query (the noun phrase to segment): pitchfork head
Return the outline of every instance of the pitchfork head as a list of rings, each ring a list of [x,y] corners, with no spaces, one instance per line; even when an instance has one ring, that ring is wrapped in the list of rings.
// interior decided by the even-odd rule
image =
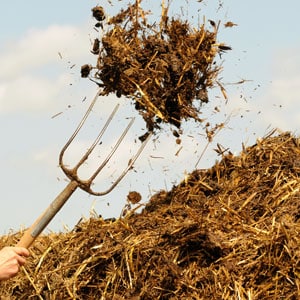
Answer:
[[[116,113],[119,105],[115,106],[115,107],[108,118],[106,122],[93,142],[86,152],[74,167],[71,168],[64,164],[64,155],[66,151],[77,135],[91,112],[96,102],[98,97],[101,95],[101,91],[98,91],[91,103],[85,114],[81,120],[78,126],[72,135],[62,149],[59,156],[59,165],[65,174],[71,181],[75,181],[81,189],[93,195],[99,196],[107,194],[112,191],[123,178],[132,167],[134,163],[141,153],[149,140],[151,136],[151,134],[148,135],[147,139],[145,139],[134,156],[129,160],[127,167],[123,170],[119,176],[106,190],[98,192],[93,190],[91,187],[94,180],[109,161],[120,145],[134,122],[134,118],[132,118],[125,129],[121,135],[115,143],[112,149],[103,161],[89,178],[84,180],[79,177],[78,172],[79,168],[88,160],[89,156],[93,151],[105,132]]]

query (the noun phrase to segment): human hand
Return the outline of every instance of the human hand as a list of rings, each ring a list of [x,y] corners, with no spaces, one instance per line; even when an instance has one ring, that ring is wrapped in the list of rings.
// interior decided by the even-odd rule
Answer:
[[[29,251],[25,248],[21,247],[5,247],[0,250],[0,281],[2,280],[6,280],[14,276],[19,272],[20,268],[20,267],[24,265],[26,261],[26,257],[30,256],[29,255]]]

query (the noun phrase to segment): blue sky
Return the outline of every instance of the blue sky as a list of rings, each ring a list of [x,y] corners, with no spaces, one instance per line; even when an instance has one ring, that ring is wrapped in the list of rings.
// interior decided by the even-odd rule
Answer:
[[[7,233],[10,229],[17,230],[25,226],[29,226],[50,203],[66,184],[65,178],[58,166],[57,158],[60,150],[86,108],[88,101],[81,101],[86,97],[91,100],[97,88],[88,80],[80,78],[80,66],[86,63],[95,63],[95,57],[90,53],[91,43],[96,34],[93,28],[94,21],[91,16],[91,8],[100,3],[110,14],[127,1],[115,1],[115,6],[109,6],[106,1],[52,1],[44,2],[36,1],[1,1],[0,67],[0,129],[2,144],[0,152],[1,162],[1,186],[0,233]],[[273,128],[277,127],[283,131],[289,130],[299,135],[300,115],[299,97],[300,87],[300,45],[298,17],[300,2],[296,0],[281,1],[237,0],[224,1],[219,8],[220,1],[205,1],[201,3],[173,0],[172,11],[176,14],[181,14],[180,5],[195,20],[204,18],[238,23],[234,28],[220,27],[219,40],[232,46],[233,50],[223,56],[223,71],[220,76],[229,96],[227,106],[217,87],[211,93],[211,101],[202,114],[210,121],[222,122],[230,116],[229,122],[205,152],[198,166],[203,169],[212,166],[217,158],[213,148],[217,142],[239,154],[242,142],[249,146]],[[144,202],[159,189],[169,189],[184,178],[185,173],[192,171],[206,144],[202,129],[189,122],[185,127],[185,135],[181,145],[177,145],[167,129],[156,142],[148,144],[146,151],[136,164],[135,171],[130,173],[111,194],[98,198],[87,195],[80,191],[76,192],[49,226],[48,230],[63,230],[65,226],[71,227],[83,216],[87,218],[92,210],[105,217],[118,216],[126,201],[127,191],[134,190],[141,192]],[[95,184],[101,190],[120,168],[125,165],[135,146],[132,142],[137,137],[140,124],[139,120],[107,172]],[[103,119],[111,108],[106,103],[95,113],[86,131],[75,144],[67,158],[73,163],[97,131],[95,123]],[[101,152],[108,150],[117,128],[123,126],[123,117],[136,112],[125,101],[120,114]],[[151,2],[144,0],[146,5],[152,8],[154,14],[159,12],[159,7],[152,7]],[[221,109],[219,115],[211,112],[216,105]],[[230,84],[242,80],[248,80],[242,85]],[[112,96],[112,103],[117,101]]]

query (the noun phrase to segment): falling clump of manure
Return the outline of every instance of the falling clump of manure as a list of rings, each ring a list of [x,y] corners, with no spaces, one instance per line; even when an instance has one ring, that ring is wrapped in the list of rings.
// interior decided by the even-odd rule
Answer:
[[[97,20],[96,27],[102,28],[101,34],[94,41],[92,51],[98,58],[95,66],[87,64],[83,65],[81,71],[82,77],[88,77],[99,85],[103,90],[103,95],[114,94],[119,97],[124,96],[133,101],[135,108],[143,118],[146,123],[147,129],[152,132],[161,128],[161,123],[169,123],[180,129],[183,120],[193,119],[197,122],[203,122],[199,115],[202,105],[209,101],[208,89],[218,85],[217,76],[222,68],[216,64],[215,56],[232,48],[222,43],[217,43],[217,33],[218,27],[215,23],[211,32],[203,24],[195,28],[186,20],[182,20],[168,15],[169,7],[162,4],[162,13],[160,19],[150,23],[147,19],[149,12],[143,10],[141,5],[142,1],[136,1],[111,18],[104,18],[104,11],[101,6],[97,6],[92,9],[93,15]]]
[[[93,217],[76,225],[73,230],[63,233],[53,233],[39,237],[31,249],[31,256],[25,266],[15,278],[0,284],[1,299],[19,300],[36,299],[173,299],[218,299],[222,300],[241,299],[299,299],[300,285],[300,139],[287,132],[276,135],[268,135],[252,146],[245,148],[238,157],[228,153],[211,168],[206,170],[195,170],[180,183],[169,191],[162,191],[152,196],[141,212],[129,211],[122,218],[105,220],[100,217]],[[0,247],[16,243],[22,233],[18,232],[0,237]],[[138,192],[131,191],[127,200],[140,199]]]

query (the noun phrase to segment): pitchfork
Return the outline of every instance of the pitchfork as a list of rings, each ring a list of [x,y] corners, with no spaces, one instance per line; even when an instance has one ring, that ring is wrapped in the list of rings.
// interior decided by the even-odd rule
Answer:
[[[98,91],[85,114],[74,132],[62,149],[59,155],[59,165],[65,174],[70,180],[68,184],[58,196],[53,201],[49,206],[24,233],[17,245],[22,247],[29,248],[32,244],[62,207],[78,187],[90,194],[98,196],[105,195],[112,191],[132,167],[134,163],[141,153],[152,135],[150,133],[146,140],[141,145],[134,156],[129,161],[128,165],[119,176],[111,185],[109,188],[101,192],[97,192],[92,189],[91,186],[94,180],[106,165],[121,143],[128,132],[134,121],[133,117],[125,129],[112,148],[112,149],[104,160],[98,167],[94,173],[87,179],[84,180],[79,177],[78,172],[79,168],[88,160],[89,156],[99,142],[114,116],[115,115],[119,105],[114,108],[103,127],[94,141],[83,156],[76,165],[72,169],[66,166],[63,161],[65,152],[73,141],[82,127],[92,110],[95,104],[97,99],[102,93]]]

